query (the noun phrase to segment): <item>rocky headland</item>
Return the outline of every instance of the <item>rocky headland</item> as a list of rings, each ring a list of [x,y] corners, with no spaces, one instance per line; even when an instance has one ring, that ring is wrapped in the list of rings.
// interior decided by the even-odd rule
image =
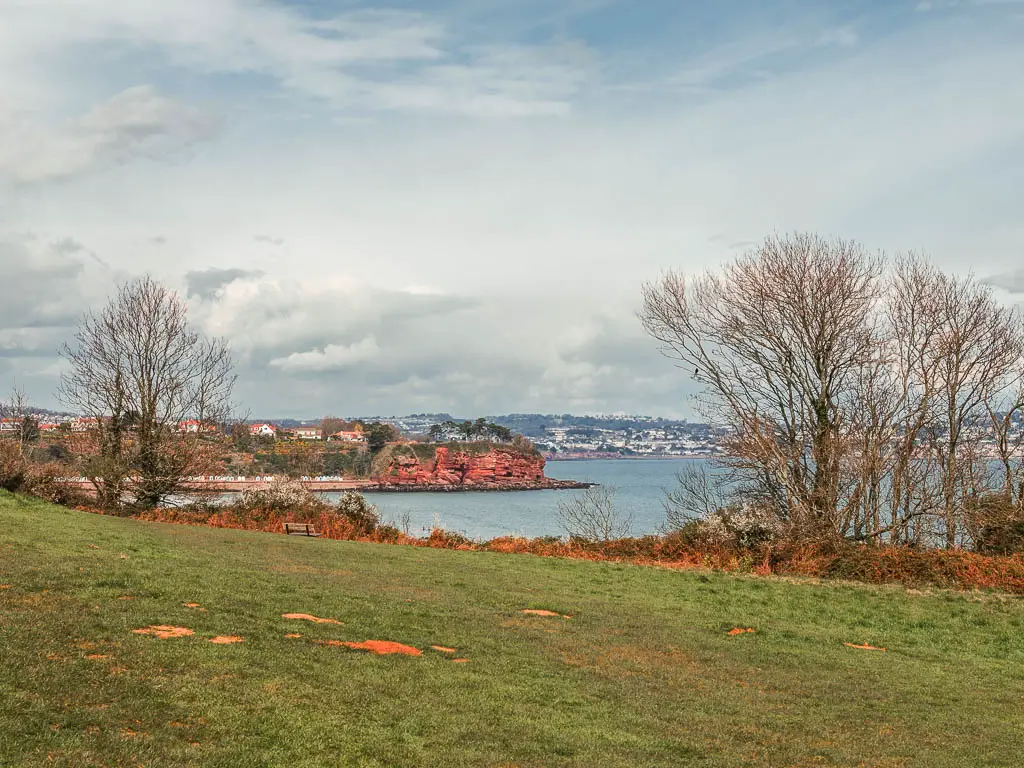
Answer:
[[[591,484],[547,478],[544,473],[545,458],[537,452],[528,453],[500,445],[489,446],[485,449],[469,446],[398,445],[392,447],[375,462],[372,484],[365,490],[396,491],[427,491],[440,492],[463,491],[502,491],[586,488]]]

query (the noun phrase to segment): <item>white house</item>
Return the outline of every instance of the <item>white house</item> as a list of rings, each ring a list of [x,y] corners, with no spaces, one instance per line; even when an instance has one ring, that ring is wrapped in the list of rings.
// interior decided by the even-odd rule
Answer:
[[[364,433],[360,431],[346,431],[342,430],[334,433],[329,436],[329,440],[353,443],[363,443],[367,441],[367,439]]]
[[[257,424],[251,424],[249,427],[251,436],[261,436],[276,437],[277,433],[277,429],[275,426],[268,423],[261,423]]]
[[[178,431],[182,433],[208,433],[217,431],[217,427],[211,424],[207,424],[195,419],[190,419],[185,421],[179,422],[178,427]]]
[[[321,429],[317,427],[300,426],[292,430],[296,438],[303,440],[319,440],[321,437]]]

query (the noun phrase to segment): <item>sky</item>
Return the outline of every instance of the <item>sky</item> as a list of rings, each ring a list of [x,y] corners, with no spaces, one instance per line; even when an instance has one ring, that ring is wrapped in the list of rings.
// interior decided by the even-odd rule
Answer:
[[[692,273],[714,268],[772,234],[803,230],[856,239],[872,250],[925,252],[944,269],[990,279],[1012,302],[1024,289],[1024,6],[1020,0],[683,1],[675,0],[174,0],[0,0],[0,391],[17,383],[39,407],[58,407],[54,391],[63,364],[57,353],[85,311],[101,305],[117,285],[148,272],[182,293],[197,328],[228,339],[237,362],[236,400],[256,417],[447,412],[460,416],[514,412],[625,413],[693,417],[693,383],[658,352],[637,319],[641,286],[669,267]]]

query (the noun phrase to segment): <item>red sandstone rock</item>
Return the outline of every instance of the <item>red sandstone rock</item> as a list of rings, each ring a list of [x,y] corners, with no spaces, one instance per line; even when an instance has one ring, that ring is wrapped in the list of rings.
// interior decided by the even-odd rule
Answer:
[[[498,446],[483,454],[470,454],[457,448],[441,446],[436,449],[433,460],[422,461],[415,456],[397,455],[393,457],[390,466],[374,481],[385,487],[424,487],[482,489],[553,487],[559,483],[544,477],[545,459],[541,456],[529,456]]]

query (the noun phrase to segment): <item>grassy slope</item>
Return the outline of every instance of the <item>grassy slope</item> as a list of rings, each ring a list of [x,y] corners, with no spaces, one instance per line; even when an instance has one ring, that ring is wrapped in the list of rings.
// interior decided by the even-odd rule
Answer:
[[[572,561],[289,538],[278,535],[153,524],[77,513],[0,494],[0,585],[0,662],[0,765],[201,765],[205,766],[436,765],[954,766],[1019,765],[1024,746],[1024,604],[1018,599],[947,594],[917,595],[894,589],[812,584]],[[378,656],[310,643],[313,638],[388,639],[423,647],[453,645],[470,663],[456,664],[429,650],[420,658]],[[131,629],[161,623],[189,626],[196,636],[164,641],[131,633]],[[343,627],[283,620],[285,611],[341,618]],[[574,615],[571,620],[525,617],[521,608],[547,608]],[[243,645],[217,646],[205,641],[216,634],[242,634]],[[844,640],[887,646],[885,654],[845,648]],[[755,626],[756,634],[726,637],[732,626]],[[201,602],[206,613],[182,607],[185,601]]]

